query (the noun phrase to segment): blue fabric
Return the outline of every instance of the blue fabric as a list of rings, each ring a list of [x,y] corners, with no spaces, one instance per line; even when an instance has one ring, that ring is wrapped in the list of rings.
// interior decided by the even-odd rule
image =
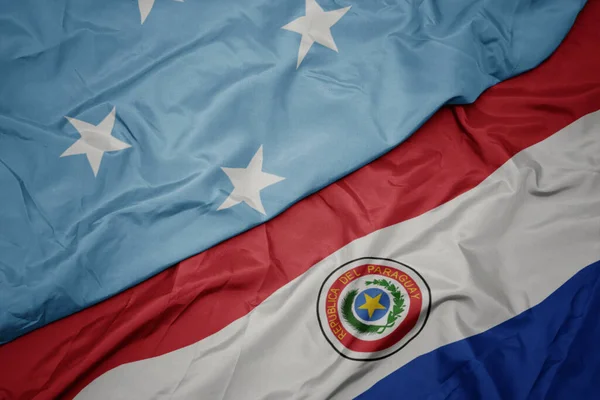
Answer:
[[[184,1],[157,0],[143,25],[136,1],[108,0],[0,0],[0,265],[0,343],[103,300],[204,249],[275,216],[295,202],[378,157],[407,138],[444,103],[472,102],[487,87],[536,66],[560,44],[586,0],[463,0],[445,1],[423,0],[319,0],[324,11],[353,6],[331,29],[339,54],[316,43],[296,70],[300,35],[280,28],[305,14],[305,0],[231,0]],[[261,191],[266,217],[243,203],[225,210],[216,211],[233,187],[222,167],[245,167],[261,144],[264,150],[264,171],[287,179]],[[115,106],[117,118],[112,135],[132,148],[105,154],[96,178],[84,155],[59,158],[80,136],[65,115],[97,125]]]
[[[437,400],[442,399],[487,399],[491,400],[550,399],[575,399],[580,400],[600,398],[600,323],[598,317],[600,306],[600,261],[582,270],[541,303],[517,316],[483,333],[437,349],[416,359],[380,381],[357,398],[361,400],[396,398],[391,393],[402,393],[401,398]]]

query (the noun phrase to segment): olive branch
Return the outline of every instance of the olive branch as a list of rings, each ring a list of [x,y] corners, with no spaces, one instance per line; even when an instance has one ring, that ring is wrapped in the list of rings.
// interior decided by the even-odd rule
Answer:
[[[385,325],[372,325],[366,324],[358,320],[352,311],[352,306],[356,297],[359,291],[355,289],[348,292],[342,302],[341,313],[344,319],[361,334],[371,334],[375,333],[380,334],[384,332],[387,328],[393,327],[396,321],[405,309],[404,304],[404,296],[395,285],[383,279],[379,280],[367,281],[366,284],[368,286],[372,284],[383,287],[391,293],[394,305],[388,315],[387,322]]]

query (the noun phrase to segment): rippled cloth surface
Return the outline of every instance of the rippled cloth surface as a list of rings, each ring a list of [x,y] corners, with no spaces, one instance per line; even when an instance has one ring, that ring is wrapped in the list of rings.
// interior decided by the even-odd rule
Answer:
[[[472,102],[487,87],[536,66],[556,49],[584,4],[585,0],[425,1],[394,0],[359,2],[350,0],[220,1],[70,1],[0,0],[0,285],[0,344],[113,295],[181,260],[277,215],[296,201],[378,157],[407,138],[443,104]],[[256,172],[236,181],[231,176],[252,166]]]

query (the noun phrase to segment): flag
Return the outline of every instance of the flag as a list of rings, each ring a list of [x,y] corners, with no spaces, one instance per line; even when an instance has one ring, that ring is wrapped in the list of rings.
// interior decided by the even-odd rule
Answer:
[[[5,0],[1,2],[0,34],[5,39],[0,47],[0,188],[0,343],[6,343],[23,334],[110,297],[203,250],[274,217],[295,202],[377,158],[406,139],[443,104],[473,102],[487,87],[537,66],[560,44],[586,1],[533,0],[381,1],[326,0],[246,1],[65,1]]]
[[[600,36],[595,24],[600,14],[600,2],[588,4],[564,42],[547,62],[530,72],[489,89],[473,105],[442,108],[412,137],[388,154],[300,202],[276,218],[193,257],[104,302],[42,328],[0,347],[0,393],[9,399],[63,399],[200,398],[236,399],[281,398],[428,398],[593,398],[599,390],[596,377],[600,362],[593,351],[600,326],[594,321],[600,302],[598,283],[600,252],[600,113],[600,59],[596,51]],[[381,342],[368,353],[343,340],[364,327],[355,321],[377,328],[366,338],[380,340],[400,332],[391,342]],[[353,289],[355,306],[345,317],[341,309]],[[341,306],[327,307],[329,294]],[[337,292],[335,285],[358,285]]]

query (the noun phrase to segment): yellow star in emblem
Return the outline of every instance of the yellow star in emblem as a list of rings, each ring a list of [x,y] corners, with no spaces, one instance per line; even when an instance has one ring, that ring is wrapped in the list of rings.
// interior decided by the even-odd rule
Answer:
[[[375,310],[380,309],[385,309],[387,308],[380,304],[381,293],[374,297],[370,297],[369,295],[365,293],[364,295],[365,299],[365,303],[363,305],[359,306],[359,309],[366,309],[368,312],[369,318],[371,318]]]

